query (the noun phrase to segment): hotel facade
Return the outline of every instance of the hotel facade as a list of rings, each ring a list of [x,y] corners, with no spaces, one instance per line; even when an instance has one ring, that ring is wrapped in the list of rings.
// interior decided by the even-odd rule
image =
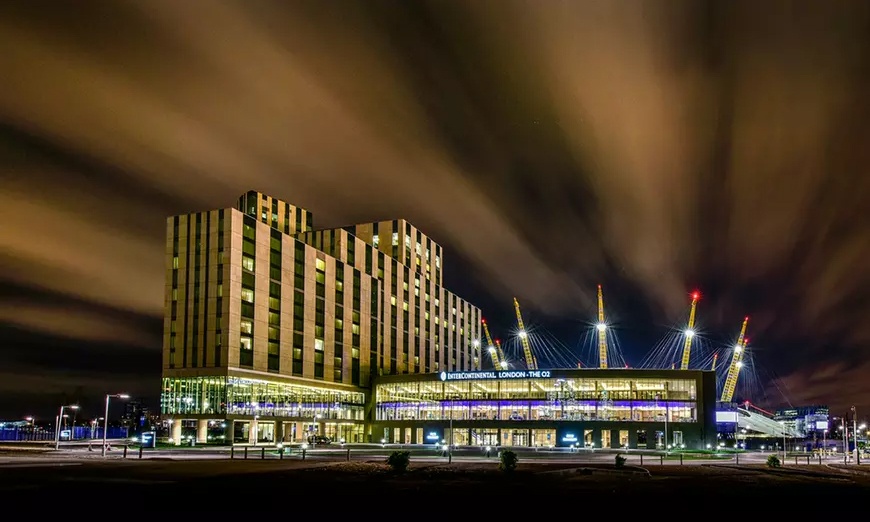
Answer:
[[[442,287],[442,248],[405,220],[375,222],[334,229],[314,230],[311,212],[253,190],[240,197],[237,206],[167,218],[165,301],[161,411],[171,424],[171,438],[177,443],[189,438],[198,442],[255,443],[299,442],[314,434],[355,442],[372,441],[372,380],[380,375],[429,374],[480,369],[481,310]]]
[[[436,374],[379,376],[375,379],[373,437],[386,443],[414,444],[450,443],[461,446],[520,446],[622,449],[705,448],[717,444],[716,417],[716,375],[711,371],[675,370],[605,369],[582,369],[523,370],[466,372],[441,372]]]

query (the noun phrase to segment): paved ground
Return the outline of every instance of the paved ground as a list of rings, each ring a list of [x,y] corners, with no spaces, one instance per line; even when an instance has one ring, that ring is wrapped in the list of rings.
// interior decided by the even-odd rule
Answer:
[[[249,450],[249,459],[228,459],[226,453],[207,449],[152,451],[139,461],[131,450],[125,460],[114,450],[105,460],[96,452],[81,451],[0,453],[0,498],[15,500],[4,505],[4,511],[69,501],[85,506],[108,502],[113,505],[150,506],[175,512],[185,511],[185,507],[208,511],[312,512],[327,516],[344,509],[363,515],[406,504],[417,510],[413,518],[443,518],[445,513],[458,509],[509,514],[544,512],[563,507],[624,512],[684,512],[687,505],[709,510],[736,509],[735,516],[747,517],[768,505],[781,513],[793,506],[803,513],[853,504],[870,495],[870,467],[836,464],[791,465],[773,471],[762,464],[767,455],[742,455],[740,465],[730,459],[669,461],[646,456],[641,468],[639,455],[630,455],[627,469],[615,470],[612,454],[569,454],[523,452],[516,473],[506,474],[497,470],[497,458],[469,454],[456,456],[452,462],[432,452],[412,455],[410,472],[397,476],[384,463],[386,448],[355,448],[348,463],[346,451],[339,449],[308,452],[304,462],[298,454],[279,460],[275,454],[261,461]]]

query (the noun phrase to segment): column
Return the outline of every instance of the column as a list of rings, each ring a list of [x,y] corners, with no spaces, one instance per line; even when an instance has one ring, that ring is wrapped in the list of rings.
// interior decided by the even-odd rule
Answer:
[[[284,423],[280,420],[276,420],[274,424],[274,439],[276,444],[284,442]]]
[[[198,419],[197,422],[196,443],[206,443],[208,440],[208,420],[202,419]]]
[[[181,445],[182,429],[182,421],[180,418],[172,419],[171,433],[171,437],[175,445]]]
[[[236,421],[230,420],[224,421],[225,427],[224,431],[225,441],[232,445],[235,441],[234,440],[235,433],[234,428],[234,422]]]
[[[248,443],[254,445],[257,443],[258,435],[257,419],[252,419],[249,424],[248,437]]]

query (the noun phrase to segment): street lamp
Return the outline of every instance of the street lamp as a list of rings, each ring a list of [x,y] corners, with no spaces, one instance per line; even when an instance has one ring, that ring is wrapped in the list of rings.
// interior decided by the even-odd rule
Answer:
[[[104,429],[103,436],[103,442],[102,447],[101,456],[106,457],[107,441],[107,434],[108,418],[110,398],[117,398],[125,400],[129,399],[129,395],[125,394],[108,394],[107,393],[105,403]]]
[[[856,407],[853,405],[851,409],[853,417],[853,437],[855,448],[855,454],[856,464],[860,466],[860,452],[858,446],[858,437],[857,416]]]
[[[828,429],[824,429],[823,432],[823,452],[825,459],[826,461],[827,459],[827,449],[826,438],[828,431]]]
[[[63,412],[65,408],[76,410],[80,407],[77,405],[62,405],[60,408],[59,414],[57,418],[56,427],[55,450],[59,450],[60,430],[60,424],[64,415]]]
[[[664,439],[665,455],[669,455],[668,448],[669,450],[668,443],[668,431],[667,427],[668,417],[668,407],[667,400],[665,400],[665,404],[664,427]],[[656,393],[656,406],[658,406],[658,402],[661,398],[661,394]]]

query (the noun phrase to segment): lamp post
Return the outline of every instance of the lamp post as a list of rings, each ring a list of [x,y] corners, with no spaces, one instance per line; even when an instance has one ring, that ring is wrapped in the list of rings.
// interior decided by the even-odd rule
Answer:
[[[855,454],[856,464],[860,466],[860,452],[858,446],[858,439],[857,416],[856,407],[853,405],[851,408],[853,419],[853,437],[855,448]]]
[[[826,461],[827,459],[827,452],[826,437],[828,430],[824,428],[823,433],[823,452],[825,459]]]
[[[76,410],[80,407],[77,405],[62,405],[60,408],[59,414],[57,418],[56,427],[55,446],[55,450],[59,450],[60,430],[60,424],[63,418],[63,412],[65,408]]]
[[[107,448],[107,436],[108,418],[110,398],[129,399],[129,395],[125,394],[106,394],[105,407],[104,426],[103,437],[103,441],[102,445],[101,456],[105,457]]]
[[[668,444],[668,431],[667,427],[668,419],[668,407],[667,400],[665,400],[665,404],[664,427],[664,441],[665,455],[668,455],[669,451]],[[661,394],[656,394],[657,407],[658,406],[658,402],[661,398]]]
[[[35,417],[31,416],[27,416],[29,417],[25,417],[25,420],[30,423],[31,429],[31,435],[30,435],[32,440],[36,440],[36,434]]]

